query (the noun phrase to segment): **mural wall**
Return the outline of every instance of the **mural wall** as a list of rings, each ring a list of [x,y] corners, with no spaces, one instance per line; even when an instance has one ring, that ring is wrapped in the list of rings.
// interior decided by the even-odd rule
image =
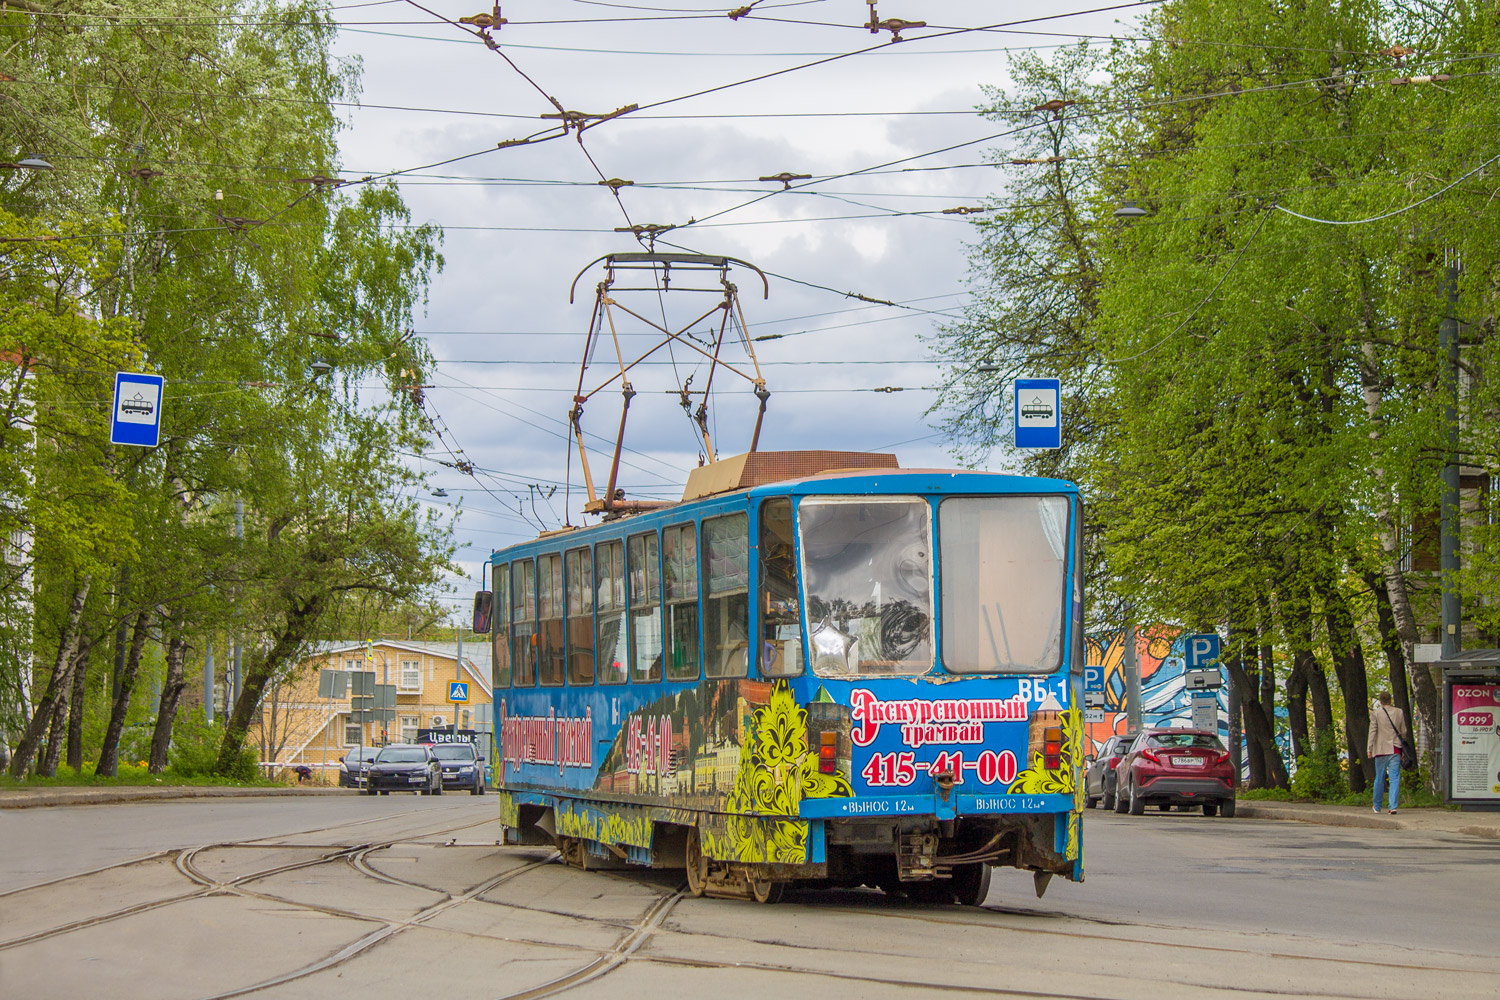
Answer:
[[[1144,726],[1185,728],[1192,726],[1192,708],[1184,679],[1185,666],[1184,631],[1164,627],[1140,632],[1136,638],[1141,672],[1142,722]],[[1088,638],[1087,663],[1104,669],[1105,705],[1102,721],[1086,722],[1085,731],[1092,752],[1096,752],[1107,738],[1127,732],[1125,656],[1128,633],[1114,632]],[[1295,765],[1290,759],[1290,745],[1284,705],[1276,708],[1276,742],[1290,770],[1295,772]],[[1228,743],[1228,690],[1227,685],[1219,690],[1217,730],[1221,740]],[[1248,778],[1247,754],[1242,752],[1242,777]]]
[[[1185,668],[1183,634],[1180,630],[1163,628],[1139,633],[1136,637],[1141,674],[1142,724],[1149,727],[1189,727],[1192,723],[1192,709],[1184,681]],[[1123,734],[1127,729],[1125,655],[1128,633],[1118,632],[1090,638],[1087,644],[1087,662],[1104,668],[1105,700],[1103,720],[1086,723],[1086,732],[1094,751],[1109,737]],[[1218,692],[1219,709],[1217,725],[1220,739],[1228,740],[1227,687]]]

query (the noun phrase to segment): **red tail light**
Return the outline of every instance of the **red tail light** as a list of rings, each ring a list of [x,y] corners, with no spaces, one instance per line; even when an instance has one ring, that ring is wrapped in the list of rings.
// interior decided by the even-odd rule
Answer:
[[[1223,752],[1217,756],[1214,762],[1215,765],[1226,765],[1230,763],[1230,754],[1227,752]]]
[[[1060,755],[1062,740],[1062,729],[1058,727],[1044,728],[1044,767],[1049,770],[1057,770],[1060,766]]]
[[[1139,756],[1157,764],[1161,764],[1162,760],[1155,751],[1149,750],[1141,750]]]
[[[819,772],[825,774],[835,774],[837,766],[837,734],[833,732],[821,732],[820,736],[819,757]]]

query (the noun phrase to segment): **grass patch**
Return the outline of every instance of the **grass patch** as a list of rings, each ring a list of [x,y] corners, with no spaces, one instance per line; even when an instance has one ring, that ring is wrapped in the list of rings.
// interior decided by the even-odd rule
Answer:
[[[117,777],[98,777],[93,772],[93,764],[87,761],[81,773],[65,765],[59,766],[56,777],[32,777],[17,779],[8,775],[0,775],[0,789],[36,789],[58,787],[174,786],[271,787],[284,783],[261,778],[238,780],[213,775],[180,773],[170,767],[160,774],[150,774],[144,764],[119,764]]]

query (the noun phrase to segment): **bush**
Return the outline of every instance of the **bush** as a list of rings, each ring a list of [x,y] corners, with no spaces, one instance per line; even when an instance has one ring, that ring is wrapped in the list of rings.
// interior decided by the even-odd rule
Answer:
[[[1314,744],[1310,752],[1298,758],[1296,772],[1291,781],[1291,793],[1298,798],[1319,801],[1331,801],[1340,799],[1350,793],[1343,763],[1339,755],[1333,733],[1319,733],[1314,736]]]
[[[225,733],[221,725],[206,720],[201,710],[180,714],[174,724],[172,745],[169,754],[169,767],[177,774],[184,777],[196,777],[218,775],[238,781],[256,781],[260,776],[258,753],[253,748],[245,746],[225,774],[217,768],[220,747]]]

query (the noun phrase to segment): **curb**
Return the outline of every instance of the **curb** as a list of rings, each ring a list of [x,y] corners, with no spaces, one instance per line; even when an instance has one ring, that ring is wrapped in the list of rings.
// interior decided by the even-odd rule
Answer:
[[[1279,808],[1241,800],[1237,805],[1237,816],[1264,820],[1297,822],[1334,827],[1415,831],[1419,832],[1459,834],[1500,841],[1500,824],[1486,825],[1463,822],[1463,815],[1444,812],[1425,816],[1419,811],[1411,811],[1411,819],[1406,819],[1407,810],[1402,810],[1402,818],[1397,819],[1358,812],[1344,812],[1325,809]]]
[[[168,786],[164,787],[123,786],[99,788],[62,788],[0,792],[0,810],[61,806],[107,804],[176,799],[268,797],[332,795],[347,793],[349,789],[282,787],[249,788],[204,786]]]

